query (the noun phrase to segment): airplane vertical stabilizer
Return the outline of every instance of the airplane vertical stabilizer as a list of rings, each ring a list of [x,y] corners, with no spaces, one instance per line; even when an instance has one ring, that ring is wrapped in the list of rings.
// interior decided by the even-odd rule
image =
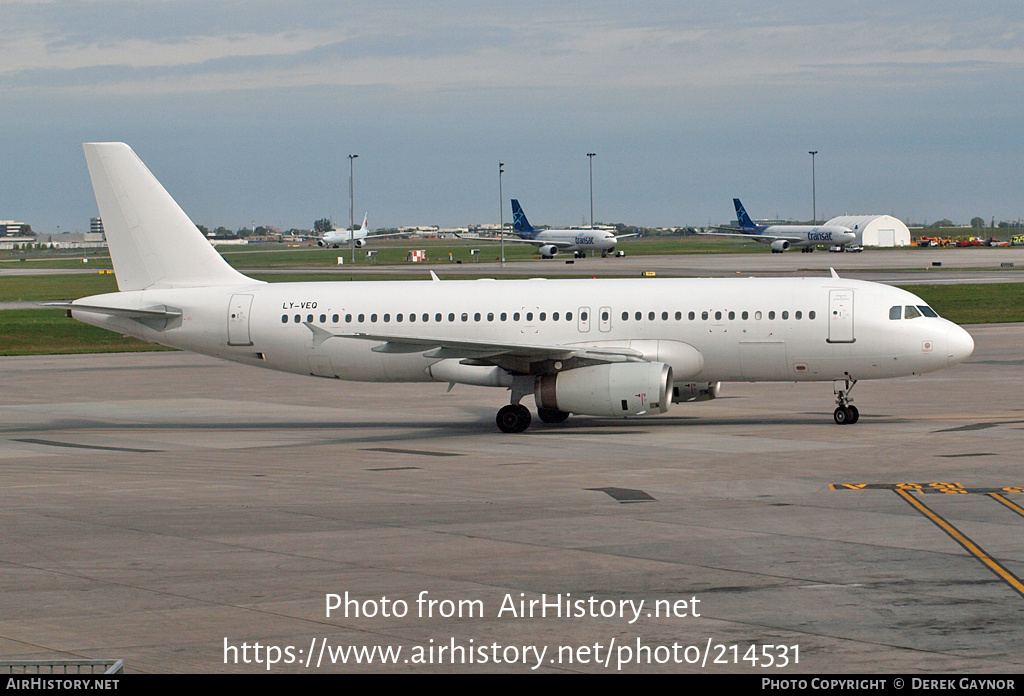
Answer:
[[[119,289],[125,291],[158,288],[248,284],[256,282],[234,270],[213,247],[132,150],[124,143],[85,143],[83,146]]]

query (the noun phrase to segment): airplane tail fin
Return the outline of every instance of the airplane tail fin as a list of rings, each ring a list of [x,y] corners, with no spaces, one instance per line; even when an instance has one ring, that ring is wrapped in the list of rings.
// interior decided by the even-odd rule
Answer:
[[[85,143],[83,146],[119,289],[125,291],[158,288],[230,285],[255,282],[233,269],[213,247],[132,150],[125,143]]]
[[[516,233],[525,238],[529,238],[536,235],[536,231],[529,223],[517,199],[511,199],[513,218],[513,229]]]
[[[738,224],[744,231],[749,230],[756,230],[757,226],[753,222],[747,213],[739,198],[734,198],[734,206],[736,211]]]
[[[362,222],[361,226],[359,230],[361,232],[367,232],[367,222],[368,214],[364,212],[364,218]]]

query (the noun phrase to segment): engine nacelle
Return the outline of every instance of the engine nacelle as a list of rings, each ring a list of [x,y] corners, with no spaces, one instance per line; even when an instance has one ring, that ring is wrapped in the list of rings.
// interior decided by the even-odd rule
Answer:
[[[672,393],[672,403],[708,401],[717,397],[720,390],[720,382],[713,383],[677,383],[673,384]]]
[[[614,363],[577,368],[537,378],[535,385],[535,400],[538,408],[584,415],[620,417],[663,413],[667,411],[671,403],[672,368],[664,363],[637,362],[633,363]]]
[[[771,243],[770,247],[773,253],[782,253],[790,248],[790,242],[786,240],[780,240],[776,240]]]
[[[550,258],[557,254],[558,250],[557,246],[550,244],[544,245],[539,248],[539,252],[542,257],[546,258]]]
[[[317,246],[322,247],[324,247],[328,245],[321,239],[317,241]]]
[[[360,248],[360,249],[367,245],[366,244],[366,239],[360,238],[358,238],[354,240],[354,244],[355,248]]]

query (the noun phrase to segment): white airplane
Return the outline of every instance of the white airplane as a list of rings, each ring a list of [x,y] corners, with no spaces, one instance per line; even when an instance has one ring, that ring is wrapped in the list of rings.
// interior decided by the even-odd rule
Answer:
[[[520,237],[511,241],[536,245],[542,258],[551,258],[559,252],[573,252],[578,257],[589,251],[600,251],[603,257],[612,252],[620,239],[638,236],[634,233],[615,236],[611,231],[592,229],[551,229],[539,230],[532,227],[526,217],[517,199],[512,199],[513,231]]]
[[[971,355],[975,343],[964,329],[940,317],[916,295],[886,285],[840,278],[834,271],[829,278],[623,279],[499,280],[421,281],[264,283],[245,277],[226,263],[129,147],[120,143],[86,143],[84,148],[120,291],[60,303],[74,319],[144,340],[251,365],[307,375],[361,381],[458,383],[511,389],[510,403],[497,412],[497,426],[504,432],[523,432],[531,422],[530,410],[520,402],[532,393],[541,420],[559,423],[571,414],[622,417],[665,413],[672,403],[716,398],[722,381],[833,381],[836,424],[855,423],[860,416],[849,395],[856,381],[918,374],[948,367]]]
[[[738,198],[734,198],[734,202],[739,228],[717,227],[716,230],[735,230],[735,232],[708,232],[700,233],[706,235],[743,237],[769,245],[772,253],[782,253],[792,247],[798,247],[803,252],[813,252],[816,245],[843,246],[854,243],[857,235],[848,227],[833,225],[756,225],[749,216]]]
[[[394,233],[370,234],[367,228],[367,214],[365,214],[360,228],[352,231],[346,230],[329,230],[317,238],[317,246],[328,248],[347,247],[353,245],[357,248],[363,248],[372,239],[399,235],[404,233],[398,232]]]

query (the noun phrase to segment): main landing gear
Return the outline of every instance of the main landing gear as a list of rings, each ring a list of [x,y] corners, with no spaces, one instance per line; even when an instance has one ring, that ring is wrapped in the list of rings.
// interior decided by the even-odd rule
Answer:
[[[532,420],[532,417],[528,409],[520,404],[510,404],[501,408],[498,412],[496,418],[497,427],[503,432],[508,433],[517,433],[525,431],[529,426]]]
[[[833,414],[835,423],[841,425],[856,423],[859,419],[859,409],[851,404],[852,400],[849,395],[855,385],[857,380],[851,378],[847,375],[844,389],[835,388],[837,407]]]

